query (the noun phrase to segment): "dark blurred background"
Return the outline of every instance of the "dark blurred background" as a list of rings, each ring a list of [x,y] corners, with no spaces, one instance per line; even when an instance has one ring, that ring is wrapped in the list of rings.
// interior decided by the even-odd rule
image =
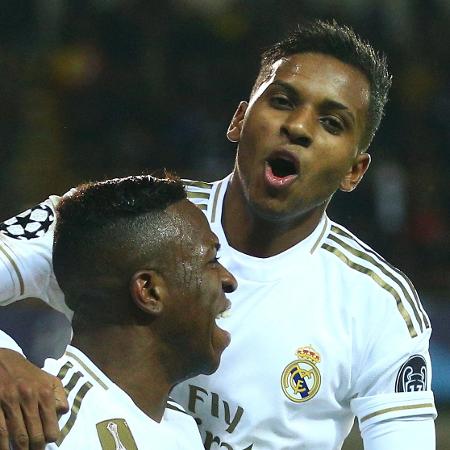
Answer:
[[[416,286],[434,325],[432,348],[435,393],[442,408],[450,401],[450,363],[448,319],[450,312],[449,160],[450,156],[450,0],[73,0],[0,0],[0,219],[5,219],[55,193],[60,194],[82,181],[153,171],[167,166],[181,176],[211,181],[231,172],[235,147],[225,139],[225,130],[239,100],[246,99],[258,69],[260,51],[281,37],[298,22],[310,18],[332,18],[349,25],[387,54],[394,77],[388,111],[371,149],[374,160],[366,179],[354,194],[336,196],[329,215],[344,224],[409,275]]]

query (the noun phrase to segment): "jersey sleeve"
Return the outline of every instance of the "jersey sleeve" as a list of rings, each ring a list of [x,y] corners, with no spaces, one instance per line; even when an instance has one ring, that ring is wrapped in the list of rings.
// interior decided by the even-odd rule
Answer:
[[[55,212],[55,207],[61,198],[57,196],[51,196],[47,200],[0,224],[0,305],[4,306],[20,299],[32,297],[41,299],[57,309],[64,310],[63,305],[59,309],[56,303],[64,303],[62,293],[57,285],[53,272],[52,263],[52,252],[54,228],[56,219]]]
[[[360,342],[366,342],[366,349],[359,348],[355,353],[353,373],[353,396],[350,407],[358,419],[362,435],[371,427],[378,423],[407,418],[411,421],[435,418],[437,414],[431,389],[431,379],[432,373],[430,356],[428,351],[431,328],[429,321],[417,297],[415,302],[410,304],[404,302],[404,309],[399,308],[399,303],[388,297],[377,299],[376,308],[372,311],[367,311],[366,323],[360,327]]]
[[[364,428],[362,435],[365,450],[375,450],[398,449],[406,448],[409,450],[435,450],[436,446],[435,426],[432,418],[426,417],[420,418],[415,416],[414,420],[406,418],[378,422]]]

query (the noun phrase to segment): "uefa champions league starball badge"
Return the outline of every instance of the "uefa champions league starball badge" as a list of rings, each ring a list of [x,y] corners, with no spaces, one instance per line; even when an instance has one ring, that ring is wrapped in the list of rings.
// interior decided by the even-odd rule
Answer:
[[[296,353],[298,359],[293,361],[287,365],[282,374],[281,381],[282,388],[285,395],[294,402],[299,403],[307,401],[314,397],[317,393],[321,384],[321,376],[317,365],[322,360],[319,354],[310,346],[299,348]]]
[[[38,205],[21,213],[14,217],[0,224],[0,232],[11,238],[19,240],[29,240],[41,237],[47,232],[54,221],[54,214],[51,208],[44,203]]]

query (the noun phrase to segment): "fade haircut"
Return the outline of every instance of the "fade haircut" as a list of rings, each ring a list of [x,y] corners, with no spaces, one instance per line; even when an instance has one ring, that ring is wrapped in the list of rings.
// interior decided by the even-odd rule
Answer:
[[[131,276],[138,270],[151,267],[142,267],[142,264],[160,264],[165,258],[165,243],[170,242],[174,231],[170,214],[165,211],[167,207],[186,198],[186,193],[180,180],[170,174],[165,178],[158,178],[151,176],[133,176],[98,182],[93,182],[81,185],[62,198],[57,207],[57,221],[54,238],[53,255],[53,264],[56,277],[66,297],[66,303],[73,311],[77,326],[86,322],[107,323],[122,321],[123,313],[131,306],[123,298],[129,296],[128,287]]]
[[[385,105],[387,103],[389,90],[393,79],[389,73],[385,55],[377,51],[367,42],[363,40],[348,26],[341,26],[335,21],[329,22],[317,20],[300,26],[281,41],[276,43],[262,53],[260,71],[253,87],[251,94],[252,96],[258,88],[271,74],[271,68],[276,61],[298,53],[319,53],[331,56],[360,70],[368,79],[370,86],[370,95],[366,130],[361,144],[364,151],[368,148],[382,119]]]

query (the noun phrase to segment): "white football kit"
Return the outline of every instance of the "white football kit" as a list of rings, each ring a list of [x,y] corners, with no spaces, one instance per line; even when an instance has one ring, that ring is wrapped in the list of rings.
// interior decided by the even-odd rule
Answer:
[[[339,449],[357,416],[366,450],[401,448],[428,450],[434,448],[434,428],[432,421],[436,414],[431,386],[431,368],[428,347],[431,329],[429,320],[410,281],[399,271],[345,229],[325,216],[309,237],[281,254],[268,258],[255,258],[229,247],[221,225],[222,204],[229,178],[211,183],[185,181],[189,199],[202,208],[221,243],[220,262],[238,278],[238,290],[229,295],[232,302],[231,316],[221,320],[221,326],[232,333],[231,345],[224,351],[218,372],[210,376],[199,376],[176,387],[171,395],[197,420],[206,449],[257,450]],[[54,216],[48,224],[43,213],[40,223],[30,220],[35,211],[31,210],[20,215],[29,218],[18,225],[16,217],[6,222],[0,231],[0,276],[3,281],[0,296],[3,304],[28,296],[39,297],[70,316],[52,270],[51,253]],[[52,197],[36,208],[44,211],[53,210],[57,197]],[[27,226],[38,231],[24,232]]]
[[[181,407],[171,400],[168,401],[164,415],[160,423],[153,420],[138,408],[129,396],[96,367],[79,349],[69,346],[65,354],[58,360],[50,359],[46,360],[44,370],[60,378],[68,395],[69,411],[60,418],[59,422],[61,433],[57,442],[46,446],[46,450],[82,450],[199,450],[204,449],[195,422]]]

